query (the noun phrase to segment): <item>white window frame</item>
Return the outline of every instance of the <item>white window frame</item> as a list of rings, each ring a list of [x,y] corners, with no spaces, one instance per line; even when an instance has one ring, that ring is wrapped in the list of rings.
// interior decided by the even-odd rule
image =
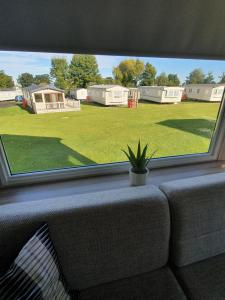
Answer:
[[[169,90],[167,90],[166,93],[166,97],[171,98],[177,98],[179,95],[179,90],[171,89]]]
[[[2,141],[0,138],[0,178],[2,186],[20,185],[44,182],[56,181],[76,178],[115,174],[124,173],[128,171],[130,164],[127,162],[122,162],[87,166],[81,167],[74,167],[44,171],[40,171],[29,173],[11,174],[9,166]],[[218,113],[216,125],[214,133],[210,143],[209,150],[207,153],[191,154],[158,158],[152,160],[151,165],[151,169],[183,165],[215,161],[218,159],[225,134],[225,99],[224,101],[225,92],[223,92],[222,102]]]

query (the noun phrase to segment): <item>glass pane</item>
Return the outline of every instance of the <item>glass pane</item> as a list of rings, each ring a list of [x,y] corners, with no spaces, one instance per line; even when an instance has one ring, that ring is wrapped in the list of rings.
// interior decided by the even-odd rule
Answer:
[[[51,101],[54,102],[58,102],[58,99],[57,94],[51,94]]]
[[[52,102],[51,99],[51,98],[50,94],[46,94],[44,95],[45,97],[45,102],[48,103]]]
[[[37,102],[43,102],[42,98],[42,94],[39,93],[34,95],[35,97],[35,102],[39,103]]]
[[[26,172],[118,162],[128,160],[121,149],[126,149],[127,144],[136,149],[139,138],[143,145],[149,143],[149,148],[148,156],[157,148],[156,158],[191,154],[208,153],[223,95],[225,82],[225,61],[220,61],[143,57],[133,57],[89,55],[84,60],[82,55],[0,51],[1,68],[0,75],[0,133],[12,174]],[[36,74],[51,74],[51,83],[47,85],[43,82],[39,85],[32,81]],[[31,99],[34,92],[36,102],[41,102],[41,94],[44,93],[45,103],[34,106]],[[22,64],[20,68],[12,67],[11,62],[12,56]],[[79,97],[79,88],[88,95],[79,100],[73,100]],[[23,95],[26,102],[12,101],[18,95]],[[82,63],[88,60],[90,65],[88,69]],[[32,76],[25,76],[21,71],[32,74]],[[62,76],[60,70],[67,73]],[[134,69],[137,64],[139,69]],[[27,77],[30,81],[27,85]]]
[[[62,94],[58,94],[58,100],[59,102],[63,102],[63,99]]]

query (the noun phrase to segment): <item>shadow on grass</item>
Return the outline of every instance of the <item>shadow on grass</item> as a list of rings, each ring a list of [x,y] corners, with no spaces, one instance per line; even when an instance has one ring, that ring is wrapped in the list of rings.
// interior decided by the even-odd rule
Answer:
[[[161,106],[162,103],[157,102],[149,100],[139,99],[138,102],[140,104],[150,104],[159,105],[160,104]]]
[[[25,109],[22,105],[22,103],[16,103],[17,106],[22,110],[30,114],[34,114],[34,113],[32,109],[33,108],[31,108],[28,106],[27,105]]]
[[[83,101],[80,103],[84,106],[88,106],[101,107],[106,107],[104,105],[96,102],[87,101]]]
[[[94,102],[85,101],[80,104],[83,106],[90,106],[100,108],[116,108],[118,107],[123,108],[127,108],[127,105],[123,106],[125,105],[105,105],[100,103]]]
[[[73,149],[63,144],[60,138],[32,136],[8,135],[3,134],[1,136],[4,147],[9,163],[12,173],[20,173],[54,169],[79,166],[90,165],[95,164],[95,162],[84,155]]]
[[[156,124],[161,125],[172,128],[191,133],[200,136],[210,139],[211,139],[213,132],[215,127],[216,121],[207,119],[170,119],[172,120],[167,120],[160,122]]]

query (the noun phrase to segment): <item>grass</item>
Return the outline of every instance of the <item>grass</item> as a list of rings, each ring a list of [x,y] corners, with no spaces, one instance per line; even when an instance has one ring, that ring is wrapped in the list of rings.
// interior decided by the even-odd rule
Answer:
[[[0,108],[0,131],[11,169],[12,173],[26,172],[100,163],[115,162],[126,160],[125,156],[120,149],[125,149],[127,144],[135,147],[139,139],[143,144],[148,142],[151,150],[158,149],[156,157],[161,157],[206,152],[208,151],[211,136],[213,132],[219,107],[218,103],[185,102],[177,105],[163,105],[144,102],[139,105],[138,109],[131,109],[119,107],[105,107],[94,105],[83,104],[80,112],[53,113],[40,115],[31,114],[17,106]]]

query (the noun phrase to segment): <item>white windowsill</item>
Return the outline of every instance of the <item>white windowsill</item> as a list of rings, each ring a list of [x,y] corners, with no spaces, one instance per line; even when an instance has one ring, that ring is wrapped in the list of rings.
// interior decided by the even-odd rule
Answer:
[[[53,198],[57,199],[59,197],[70,195],[75,195],[106,190],[111,190],[119,188],[128,187],[129,185],[128,174],[116,175],[100,176],[96,177],[72,180],[27,186],[15,187],[0,189],[0,205],[12,203],[25,202]],[[163,168],[150,171],[150,173],[147,184],[151,184],[158,185],[164,182],[184,178],[186,178],[204,175],[221,172],[225,172],[225,161],[215,161],[213,162],[203,163],[184,166]]]

